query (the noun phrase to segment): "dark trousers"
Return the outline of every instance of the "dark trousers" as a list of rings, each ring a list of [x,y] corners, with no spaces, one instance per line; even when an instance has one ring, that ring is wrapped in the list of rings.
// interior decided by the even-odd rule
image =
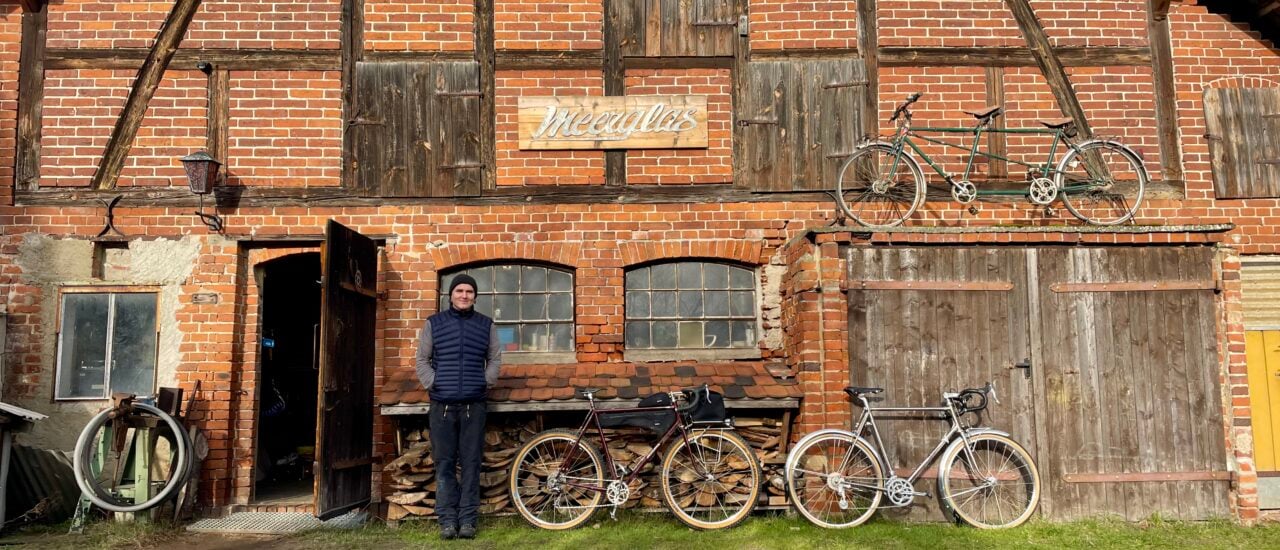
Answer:
[[[461,404],[431,404],[429,411],[429,429],[437,480],[436,511],[440,526],[476,525],[480,498],[479,474],[483,459],[484,434],[487,412],[487,402]],[[459,468],[461,472],[460,480],[458,474]]]

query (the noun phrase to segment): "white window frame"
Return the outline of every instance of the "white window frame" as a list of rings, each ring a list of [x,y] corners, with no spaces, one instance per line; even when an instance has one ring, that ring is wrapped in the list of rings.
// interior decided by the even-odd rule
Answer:
[[[58,299],[57,331],[55,355],[55,375],[52,390],[53,400],[61,402],[80,401],[102,401],[111,399],[111,381],[112,337],[114,333],[115,303],[115,296],[122,294],[151,294],[155,295],[156,355],[153,365],[151,388],[152,395],[156,392],[159,371],[160,309],[161,293],[159,287],[134,287],[104,286],[102,287],[68,287],[59,290]],[[59,396],[62,380],[64,376],[63,361],[64,331],[62,326],[65,317],[66,297],[70,295],[81,295],[84,294],[109,294],[108,325],[104,366],[104,396]]]

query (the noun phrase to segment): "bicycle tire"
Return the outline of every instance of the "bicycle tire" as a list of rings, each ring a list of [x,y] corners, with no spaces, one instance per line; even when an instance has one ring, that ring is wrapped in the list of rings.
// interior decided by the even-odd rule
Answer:
[[[603,460],[599,451],[586,441],[578,441],[578,433],[567,430],[557,429],[539,433],[518,451],[509,470],[509,487],[512,503],[523,518],[533,526],[550,530],[565,530],[577,527],[589,520],[596,510],[603,495],[602,491],[575,488],[557,490],[555,486],[548,487],[546,478],[559,471],[569,447],[577,442],[577,446],[595,473],[576,474],[575,477],[586,475],[586,482],[600,486],[604,483]],[[563,521],[555,521],[556,514],[560,511],[557,501],[561,499],[561,495],[573,500],[571,508]],[[527,460],[544,461],[540,469],[522,468]],[[555,442],[562,442],[565,453],[558,456],[547,456],[556,449]],[[545,444],[550,444],[546,453],[540,448]],[[547,472],[543,478],[538,477],[538,471]]]
[[[1016,527],[1029,519],[1038,506],[1042,490],[1038,469],[1028,452],[1017,442],[1006,436],[994,433],[978,433],[967,436],[968,445],[960,438],[948,448],[939,463],[938,488],[938,500],[945,514],[949,514],[955,522],[983,529],[999,529]],[[997,514],[995,518],[985,517],[992,509]],[[999,472],[991,469],[998,461]],[[1009,473],[1004,467],[1012,465],[1013,471]],[[1003,514],[1007,502],[1009,515]],[[983,486],[974,486],[979,479]],[[1008,500],[1001,500],[1007,494]]]
[[[834,432],[801,442],[788,456],[785,472],[789,497],[793,505],[808,521],[822,527],[839,529],[853,527],[864,523],[875,513],[883,494],[879,489],[858,491],[862,499],[853,499],[866,504],[851,506],[843,488],[844,481],[851,478],[860,480],[859,485],[883,486],[883,470],[869,444],[847,432]],[[832,467],[832,462],[840,462],[838,466]],[[852,474],[865,473],[859,477]],[[835,452],[827,452],[828,447]]]
[[[877,142],[860,146],[840,168],[836,189],[837,203],[843,214],[863,226],[875,228],[887,228],[903,224],[926,200],[926,182],[922,170],[913,157],[887,143]],[[909,177],[912,181],[897,181],[900,175]],[[877,206],[884,212],[879,216],[873,216],[877,211]],[[876,158],[882,154],[886,158]],[[894,174],[881,174],[890,171]]]
[[[1082,221],[1094,225],[1106,226],[1122,224],[1133,218],[1141,204],[1149,178],[1144,164],[1140,157],[1127,147],[1117,142],[1104,140],[1093,140],[1075,146],[1065,154],[1056,169],[1055,178],[1063,204],[1071,214]],[[1091,167],[1090,156],[1094,157],[1101,166]],[[1117,173],[1124,179],[1116,179]]]
[[[741,436],[732,431],[713,429],[692,433],[669,446],[662,460],[661,477],[661,491],[668,506],[680,521],[693,528],[701,530],[725,529],[740,523],[752,512],[758,499],[761,476],[761,469],[751,448]],[[684,454],[690,461],[698,463],[705,477],[691,464],[674,465],[675,460]],[[673,480],[680,483],[680,489],[673,488]],[[686,453],[684,449],[698,449]]]
[[[92,471],[92,454],[97,444],[97,434],[111,419],[112,409],[103,410],[92,418],[78,437],[73,456],[73,473],[78,486],[84,495],[95,505],[105,510],[120,513],[138,512],[155,507],[171,496],[177,488],[183,485],[192,468],[191,446],[182,427],[174,418],[158,408],[144,403],[133,403],[132,408],[157,417],[173,432],[177,455],[172,462],[169,478],[155,494],[141,503],[125,504],[103,490]]]

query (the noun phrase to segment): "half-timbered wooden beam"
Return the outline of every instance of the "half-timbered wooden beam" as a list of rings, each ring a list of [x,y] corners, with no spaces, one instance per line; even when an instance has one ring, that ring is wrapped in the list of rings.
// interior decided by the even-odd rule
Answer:
[[[496,129],[496,57],[495,12],[494,0],[475,0],[474,35],[474,44],[475,60],[479,63],[480,115],[479,127],[480,143],[480,157],[482,177],[481,186],[482,192],[496,189],[496,142],[484,136],[494,136]]]
[[[986,67],[985,71],[986,81],[986,101],[988,105],[1004,105],[1005,100],[1004,87],[1004,77],[1005,69],[1001,67]],[[1007,134],[996,131],[988,133],[988,152],[996,156],[1006,157]],[[992,179],[1003,180],[1008,174],[1008,165],[1007,161],[987,156],[988,166],[988,174]],[[992,121],[991,128],[995,130],[1003,130],[1006,126],[1004,116],[997,116]]]
[[[146,110],[186,32],[188,27],[202,0],[176,0],[157,36],[156,40],[141,68],[111,135],[98,168],[93,177],[91,186],[96,189],[109,189],[113,188],[132,147],[135,136],[142,123]]]
[[[364,5],[364,0],[342,0],[340,8],[341,25],[340,34],[340,72],[343,130],[343,146],[341,154],[341,187],[350,189],[359,187],[355,181],[355,170],[352,155],[354,148],[350,122],[360,115],[351,111],[356,103],[356,86],[354,80],[356,65],[363,59]]]
[[[210,65],[208,79],[208,115],[206,139],[206,150],[212,157],[226,165],[229,145],[230,108],[230,71]]]
[[[21,0],[21,5],[26,13],[42,12],[47,4],[47,0]]]
[[[1182,182],[1184,178],[1177,114],[1177,93],[1174,77],[1172,43],[1170,23],[1167,17],[1168,1],[1152,0],[1149,7],[1148,30],[1148,39],[1152,54],[1151,64],[1154,84],[1156,116],[1162,175],[1167,182]]]
[[[281,70],[338,71],[341,67],[340,53],[333,50],[261,50],[239,49],[185,49],[175,53],[169,65],[193,70],[198,63],[205,62],[220,68],[234,71]],[[70,69],[137,70],[148,56],[149,50],[140,48],[93,49],[89,48],[48,48],[45,57],[45,65],[48,70]],[[470,54],[460,58],[470,59]]]
[[[1028,48],[1045,78],[1063,113],[1073,118],[1080,133],[1086,139],[1093,135],[1084,112],[1075,94],[1063,64],[1053,50],[1043,28],[1030,5],[1028,0],[1005,0],[1028,44]]]
[[[875,136],[878,132],[878,85],[879,53],[877,11],[876,0],[857,0],[857,20],[858,50],[863,61],[867,84],[863,97],[863,112],[861,117],[863,134],[867,136]]]
[[[1037,67],[1035,57],[1024,47],[902,47],[884,46],[879,48],[879,67],[900,66],[919,66],[1017,67]],[[1058,47],[1052,49],[1064,66],[1071,67],[1126,66],[1149,66],[1151,57],[1148,47]],[[857,55],[857,50],[853,48],[843,49],[796,49],[763,51],[753,54],[761,60],[838,58]]]
[[[33,11],[29,10],[22,15],[22,33],[18,82],[19,91],[18,102],[15,171],[16,190],[33,190],[38,188],[43,99],[44,91],[44,64],[47,23],[47,11],[41,2],[40,8]]]
[[[625,69],[623,64],[621,40],[619,36],[619,24],[618,3],[633,0],[604,0],[605,11],[602,34],[604,44],[603,77],[606,96],[625,96]],[[610,186],[626,186],[626,168],[627,150],[606,150],[605,155],[605,185]]]

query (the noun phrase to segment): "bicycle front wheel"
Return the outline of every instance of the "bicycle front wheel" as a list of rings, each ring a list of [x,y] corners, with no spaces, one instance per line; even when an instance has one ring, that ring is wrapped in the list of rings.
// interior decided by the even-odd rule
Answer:
[[[791,502],[801,514],[814,524],[828,528],[847,528],[862,524],[873,515],[881,499],[882,469],[870,447],[863,441],[847,433],[833,433],[804,442],[794,449],[788,459],[788,466],[785,473]]]
[[[968,436],[968,446],[962,442],[951,447],[939,462],[938,494],[944,512],[949,512],[957,522],[984,529],[1011,528],[1022,524],[1031,516],[1038,504],[1041,493],[1038,471],[1028,452],[1016,442],[1002,435],[988,433]]]
[[[669,447],[663,459],[661,472],[663,496],[673,513],[684,523],[694,528],[708,530],[732,527],[747,517],[754,508],[758,497],[761,475],[760,467],[750,447],[737,433],[721,430],[709,430],[690,434]]]
[[[890,227],[899,225],[912,215],[925,201],[926,188],[924,175],[918,163],[906,153],[883,143],[872,143],[859,148],[841,167],[837,183],[837,197],[839,207],[846,216],[867,227]]]
[[[525,520],[536,527],[552,530],[570,529],[587,522],[602,498],[602,492],[588,487],[603,487],[604,477],[601,454],[585,441],[578,441],[576,433],[566,430],[550,430],[537,435],[520,449],[512,463],[509,474],[510,494],[517,510]]]
[[[1084,143],[1072,149],[1064,156],[1057,169],[1057,182],[1064,206],[1077,218],[1087,223],[1097,225],[1117,225],[1130,220],[1135,214],[1143,198],[1148,178],[1143,162],[1133,151],[1116,142],[1099,140]]]

